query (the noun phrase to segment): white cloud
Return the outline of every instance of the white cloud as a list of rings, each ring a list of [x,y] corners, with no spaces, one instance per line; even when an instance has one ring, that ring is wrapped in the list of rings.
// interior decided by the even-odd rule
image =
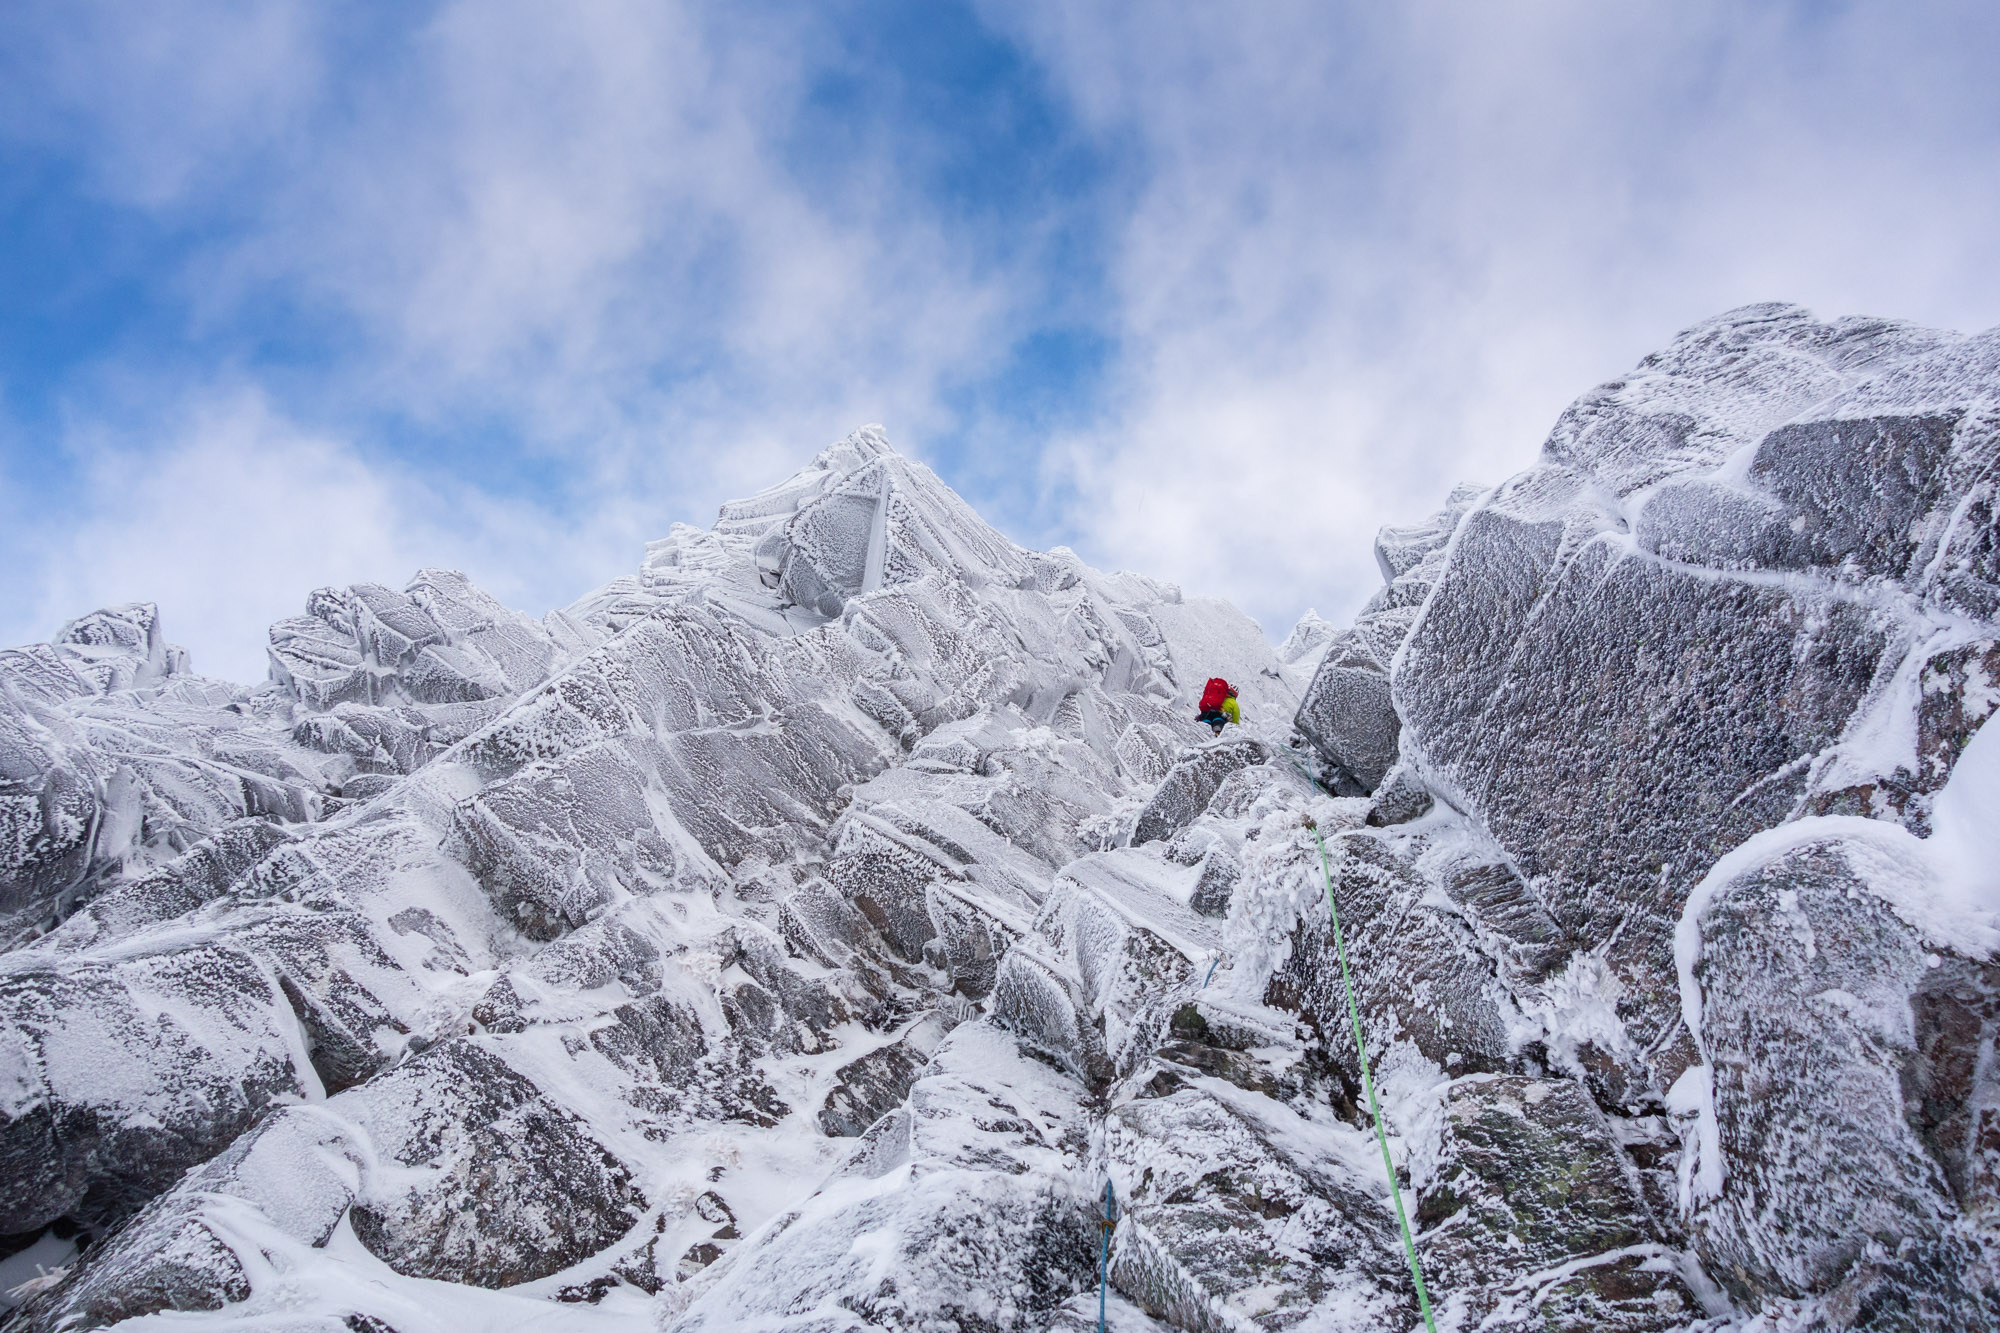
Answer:
[[[435,563],[436,531],[421,520],[422,504],[334,440],[300,433],[251,396],[194,409],[173,441],[145,449],[103,438],[74,441],[87,480],[75,508],[45,525],[40,541],[13,556],[37,564],[37,604],[17,608],[9,642],[47,638],[64,620],[95,607],[131,600],[159,603],[168,635],[191,648],[198,671],[248,680],[262,678],[265,628],[280,616],[298,614],[312,586],[366,580],[402,583],[420,563]]]
[[[33,598],[9,609],[1,629],[9,643],[46,639],[66,620],[98,606],[130,601],[156,602],[170,638],[190,648],[198,672],[248,682],[264,677],[266,628],[280,617],[299,614],[313,587],[369,581],[400,587],[422,566],[460,567],[505,600],[540,611],[602,580],[599,568],[629,565],[637,544],[627,513],[584,527],[570,527],[545,511],[466,494],[445,494],[391,462],[364,458],[349,443],[288,421],[253,390],[213,392],[182,405],[168,437],[140,442],[90,427],[68,442],[85,478],[71,509],[38,518],[17,506],[6,553],[19,587],[36,589]]]
[[[1237,599],[1275,630],[1308,602],[1333,615],[1352,610],[1378,580],[1368,543],[1375,526],[1427,513],[1457,478],[1493,481],[1527,464],[1562,405],[1700,318],[1752,300],[1797,299],[1828,315],[1876,312],[1966,328],[2000,321],[2000,179],[1989,170],[2000,103],[1966,23],[1995,24],[1964,9],[1707,5],[1081,6],[989,5],[989,17],[1020,32],[1100,135],[1134,140],[1150,170],[1117,249],[1118,329],[1125,343],[1117,410],[1059,454],[1083,498],[1071,516],[1088,551]]]
[[[180,230],[194,258],[151,279],[187,295],[196,339],[224,348],[185,385],[128,346],[68,395],[73,449],[107,489],[41,524],[44,545],[62,550],[16,582],[15,637],[35,637],[107,598],[155,598],[206,669],[252,670],[265,621],[293,611],[314,583],[368,577],[399,584],[419,564],[462,564],[495,593],[539,612],[636,565],[641,541],[770,482],[861,421],[886,420],[906,446],[947,416],[937,384],[1002,354],[1023,300],[1000,273],[980,272],[896,171],[891,141],[857,153],[844,175],[797,159],[787,143],[829,36],[816,12],[740,14],[688,3],[460,1],[335,25],[286,9],[191,1],[170,11],[45,9],[32,16],[47,86],[13,100],[53,108],[7,128],[71,154],[106,195]],[[335,351],[292,368],[242,369],[267,331],[295,333],[301,311]],[[391,462],[379,442],[388,419],[403,451]]]
[[[198,348],[228,347],[181,384],[155,367],[112,409],[88,385],[71,394],[75,448],[116,485],[37,528],[60,557],[15,580],[31,637],[109,597],[156,597],[207,664],[241,672],[271,615],[289,613],[315,581],[402,580],[419,564],[458,564],[508,600],[539,612],[634,564],[639,541],[770,481],[858,422],[883,419],[906,448],[958,427],[1020,465],[971,460],[980,477],[1040,476],[1075,504],[1027,519],[1032,536],[1233,598],[1278,630],[1308,603],[1339,616],[1373,589],[1372,530],[1425,513],[1461,477],[1492,481],[1526,463],[1561,406],[1703,315],[1771,297],[1976,328],[2000,319],[2000,181],[1988,163],[2000,104],[1963,10],[1588,4],[1167,6],[1017,1],[984,11],[1029,50],[1115,168],[1101,223],[1116,237],[1101,323],[1115,343],[1108,390],[1086,429],[1030,441],[1002,407],[953,408],[947,385],[976,384],[1043,315],[1069,324],[1085,297],[1051,290],[1032,243],[1002,259],[906,166],[942,129],[922,122],[856,129],[835,164],[811,158],[812,90],[856,12],[612,0],[566,7],[502,0],[360,12],[190,1],[169,11],[51,6],[28,12],[44,36],[7,128],[73,154],[105,192],[175,228],[196,257],[158,280],[188,294]],[[247,515],[228,528],[170,512],[222,487],[235,501],[330,515],[312,538]],[[253,351],[273,307],[336,350],[286,370]],[[403,451],[387,462],[384,419]]]
[[[858,160],[854,180],[805,171],[785,147],[819,59],[811,14],[737,18],[690,4],[617,2],[555,7],[519,0],[445,3],[382,70],[351,63],[305,139],[273,162],[252,235],[216,252],[205,281],[224,313],[270,296],[308,300],[358,323],[367,394],[439,422],[488,411],[513,419],[529,441],[617,475],[661,452],[696,468],[721,433],[818,420],[811,441],[880,415],[927,418],[940,370],[978,359],[1009,304],[1004,283],[974,271],[886,160]]]

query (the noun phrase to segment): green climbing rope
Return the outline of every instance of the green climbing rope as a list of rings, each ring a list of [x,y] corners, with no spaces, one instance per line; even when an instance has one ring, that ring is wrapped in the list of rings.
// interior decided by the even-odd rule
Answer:
[[[1312,832],[1320,854],[1337,957],[1346,996],[1363,1086],[1383,1157],[1403,1243],[1426,1327],[1430,1333],[1437,1333],[1410,1227],[1404,1207],[1382,1116],[1372,1083],[1358,1006],[1346,959],[1327,851],[1316,825],[1308,818],[1307,826]]]

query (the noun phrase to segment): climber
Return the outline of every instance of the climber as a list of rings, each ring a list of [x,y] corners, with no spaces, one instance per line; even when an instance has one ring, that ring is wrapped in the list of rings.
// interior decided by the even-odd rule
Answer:
[[[1218,677],[1209,679],[1199,700],[1197,721],[1211,726],[1215,735],[1219,737],[1225,724],[1231,722],[1241,725],[1240,709],[1237,700],[1237,690],[1224,679]]]

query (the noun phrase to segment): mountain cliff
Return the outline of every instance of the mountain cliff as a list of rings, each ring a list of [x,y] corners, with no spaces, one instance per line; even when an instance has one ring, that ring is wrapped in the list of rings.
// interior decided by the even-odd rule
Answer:
[[[1762,306],[1712,319],[1568,409],[1528,471],[1375,539],[1385,586],[1349,627],[1307,615],[1280,650],[1229,605],[1013,544],[871,427],[829,448],[793,478],[651,545],[639,571],[535,621],[448,572],[319,592],[271,631],[269,680],[250,688],[200,677],[146,604],[102,609],[0,662],[0,1225],[15,1327],[534,1328],[1081,1330],[1095,1326],[1102,1252],[1114,1328],[1404,1330],[1422,1325],[1372,1125],[1327,904],[1337,902],[1367,1052],[1440,1329],[1766,1330],[1999,1327],[2000,740],[1979,730],[2000,699],[2000,341]],[[1192,704],[1209,675],[1240,686],[1246,725],[1212,739]]]

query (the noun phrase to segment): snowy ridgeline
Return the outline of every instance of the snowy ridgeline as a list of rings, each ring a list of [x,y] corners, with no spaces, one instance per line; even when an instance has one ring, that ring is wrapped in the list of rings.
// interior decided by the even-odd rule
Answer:
[[[787,482],[651,546],[642,570],[536,622],[441,570],[391,589],[322,590],[271,634],[272,680],[252,689],[196,677],[146,606],[105,609],[0,660],[0,1248],[19,1326],[308,1329],[1073,1330],[1095,1328],[1102,1189],[1118,1196],[1107,1315],[1113,1329],[1409,1330],[1421,1322],[1361,1091],[1311,822],[1325,839],[1372,1061],[1440,1328],[1640,1330],[2000,1327],[2000,928],[2000,735],[1978,730],[2000,699],[2000,342],[1757,306],[1706,323],[1565,412],[1534,469],[1376,539],[1385,588],[1347,629],[1309,615],[1277,651],[1232,607],[1009,544],[927,471],[863,430]],[[1209,674],[1241,686],[1248,726],[1212,741],[1191,704]]]

